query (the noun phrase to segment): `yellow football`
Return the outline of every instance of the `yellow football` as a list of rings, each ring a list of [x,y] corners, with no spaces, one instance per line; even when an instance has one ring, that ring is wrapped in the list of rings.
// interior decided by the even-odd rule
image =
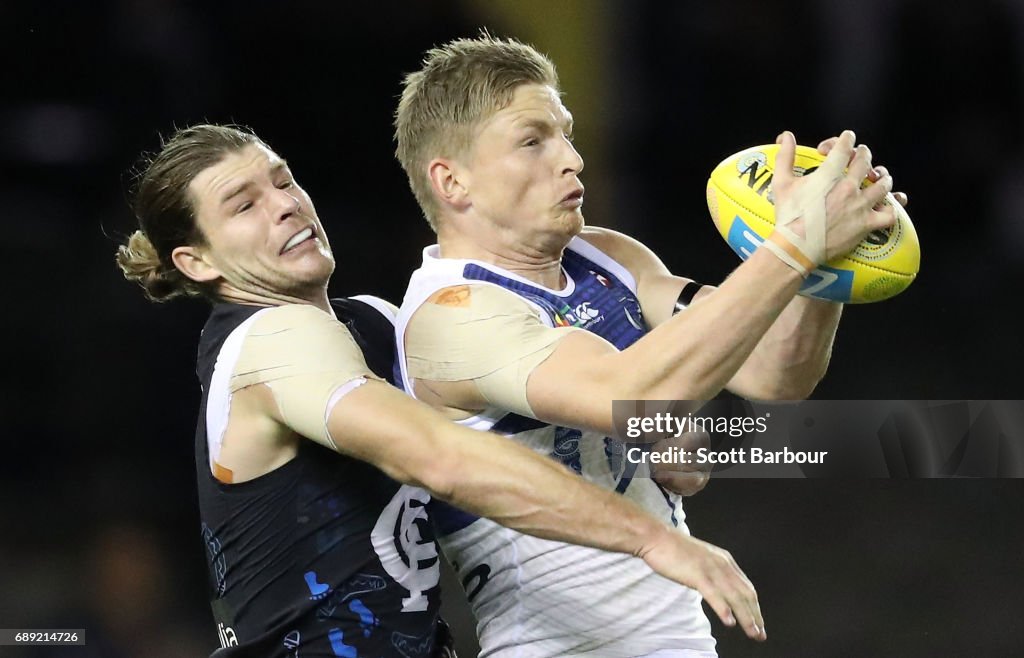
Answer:
[[[898,221],[890,228],[872,232],[849,254],[832,260],[814,270],[801,287],[800,294],[827,300],[849,303],[869,303],[891,298],[906,289],[916,277],[920,264],[920,247],[917,234],[909,216],[890,192],[884,202],[897,208]],[[745,261],[774,229],[775,215],[771,185],[779,146],[773,144],[746,149],[725,159],[712,171],[707,186],[707,203],[711,215],[719,232],[737,254]],[[797,145],[794,163],[794,173],[801,175],[810,173],[824,161],[825,157],[813,148]]]

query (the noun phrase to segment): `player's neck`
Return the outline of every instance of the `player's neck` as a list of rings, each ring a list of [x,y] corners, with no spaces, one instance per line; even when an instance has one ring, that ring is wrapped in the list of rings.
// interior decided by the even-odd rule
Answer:
[[[561,289],[566,284],[561,267],[561,256],[567,240],[559,244],[541,241],[534,245],[510,235],[505,239],[500,238],[485,240],[442,230],[438,236],[440,257],[445,258],[477,260],[511,272],[540,286],[555,290]]]
[[[329,302],[326,288],[314,290],[301,294],[292,294],[267,291],[247,291],[238,289],[231,286],[223,286],[219,292],[219,297],[226,302],[240,304],[262,306],[281,306],[289,304],[310,304],[328,313],[334,315]]]

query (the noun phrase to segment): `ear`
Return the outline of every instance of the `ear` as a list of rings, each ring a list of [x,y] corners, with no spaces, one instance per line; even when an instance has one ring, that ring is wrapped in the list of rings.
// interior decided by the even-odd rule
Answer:
[[[456,210],[463,210],[470,205],[469,192],[465,184],[466,174],[455,161],[443,158],[434,158],[428,165],[428,175],[434,192],[442,206],[452,207]]]
[[[171,258],[175,267],[191,280],[201,283],[206,283],[216,280],[222,276],[221,272],[209,261],[208,256],[198,248],[190,246],[177,247],[172,251]]]

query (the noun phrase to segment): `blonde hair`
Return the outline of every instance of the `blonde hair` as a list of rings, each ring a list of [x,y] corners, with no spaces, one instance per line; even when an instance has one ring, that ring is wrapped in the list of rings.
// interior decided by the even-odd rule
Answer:
[[[149,300],[161,302],[180,296],[214,296],[211,289],[188,278],[175,267],[171,259],[172,251],[179,246],[204,246],[206,241],[197,223],[193,200],[189,192],[189,185],[200,172],[221,162],[223,158],[252,144],[265,145],[255,134],[243,127],[201,124],[176,131],[170,139],[162,142],[161,149],[156,155],[144,158],[135,177],[132,205],[140,228],[129,237],[127,243],[119,246],[115,258],[126,279],[138,283]]]
[[[458,39],[427,51],[420,70],[404,77],[402,94],[395,117],[396,156],[407,174],[411,188],[429,224],[437,231],[438,209],[427,170],[427,165],[434,157],[456,157],[465,153],[471,145],[474,130],[481,122],[510,104],[516,88],[524,84],[548,85],[558,91],[558,77],[553,63],[533,47],[513,39],[502,40],[482,31],[478,38]]]
[[[168,266],[161,262],[156,249],[142,230],[136,230],[129,238],[127,244],[119,245],[115,258],[125,278],[140,285],[148,299],[152,301],[161,302],[183,295],[193,296],[203,294],[197,283],[187,278],[173,265]]]

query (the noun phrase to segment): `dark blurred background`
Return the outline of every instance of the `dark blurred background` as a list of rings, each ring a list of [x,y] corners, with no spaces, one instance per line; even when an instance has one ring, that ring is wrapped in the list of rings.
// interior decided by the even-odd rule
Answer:
[[[29,651],[0,646],[0,656],[204,657],[218,645],[207,602],[194,487],[193,434],[199,388],[193,371],[196,340],[207,310],[201,301],[155,306],[121,278],[112,259],[117,244],[134,228],[125,197],[128,167],[174,128],[201,121],[247,123],[287,160],[316,203],[339,259],[332,294],[374,293],[397,302],[430,234],[392,154],[391,120],[403,74],[417,68],[423,50],[451,38],[474,35],[481,26],[533,43],[557,64],[586,167],[588,223],[624,230],[650,245],[676,273],[717,283],[738,263],[709,220],[703,197],[708,172],[727,155],[791,129],[808,146],[851,127],[907,193],[924,252],[920,277],[903,295],[880,304],[847,307],[829,374],[814,396],[823,399],[1016,399],[1024,397],[1018,373],[1024,354],[1014,313],[1024,276],[1024,4],[1017,0],[697,1],[530,0],[354,3],[238,1],[193,3],[164,0],[17,3],[0,1],[0,157],[4,226],[0,248],[9,288],[0,388],[4,458],[0,460],[0,628],[87,628],[88,647]],[[730,549],[759,589],[770,640],[757,646],[713,620],[722,656],[1024,656],[1022,480],[915,480],[717,480],[687,506],[693,534]],[[447,590],[449,610],[468,649],[474,642],[455,588]]]

